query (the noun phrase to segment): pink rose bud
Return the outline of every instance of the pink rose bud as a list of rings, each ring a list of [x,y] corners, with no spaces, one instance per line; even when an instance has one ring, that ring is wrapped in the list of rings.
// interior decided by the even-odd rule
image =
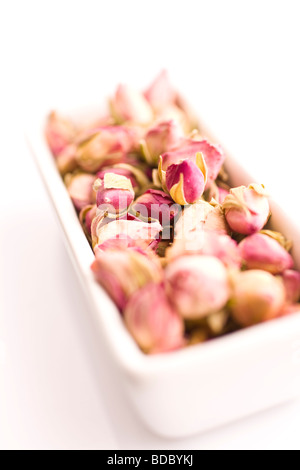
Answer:
[[[252,270],[241,272],[234,278],[234,287],[233,296],[231,300],[230,305],[234,319],[243,327],[251,326],[256,324],[276,318],[283,307],[285,300],[285,291],[282,281],[267,272],[260,270]]]
[[[95,196],[93,190],[93,185],[95,180],[95,176],[90,174],[78,172],[74,174],[67,174],[65,177],[65,183],[69,194],[76,208],[76,209],[80,210],[86,206],[95,203]]]
[[[300,272],[288,269],[282,275],[282,279],[285,287],[286,293],[286,301],[289,303],[295,303],[299,302],[300,296]]]
[[[127,328],[143,351],[147,353],[159,353],[174,350],[183,347],[185,343],[184,338],[184,326],[183,321],[169,303],[162,285],[152,283],[147,285],[133,295],[130,299],[124,313],[124,318]]]
[[[78,165],[76,159],[76,153],[77,149],[76,145],[72,144],[70,144],[65,147],[56,157],[55,161],[58,169],[61,175],[64,176],[68,173],[70,173],[77,169]]]
[[[197,164],[197,155],[201,154],[205,162],[207,169],[207,177],[205,189],[208,189],[217,177],[225,160],[225,156],[222,150],[218,147],[209,143],[207,140],[197,141],[186,139],[180,143],[180,147],[176,149],[161,155],[159,165],[159,174],[163,187],[165,186],[166,177],[166,173],[169,166],[174,164],[178,164],[185,160],[191,160]]]
[[[181,163],[169,166],[166,172],[166,186],[172,198],[177,204],[184,205],[196,203],[200,199],[203,194],[207,177],[207,170],[205,162],[201,153],[197,154],[197,164],[189,160],[185,160]]]
[[[189,134],[193,129],[193,125],[191,122],[188,114],[176,104],[171,104],[164,108],[159,110],[156,117],[156,122],[160,123],[172,120],[176,122],[179,126],[182,131],[185,135]]]
[[[117,175],[123,176],[129,179],[130,179],[132,186],[134,190],[138,188],[139,186],[137,181],[133,173],[128,169],[124,168],[120,168],[116,166],[112,166],[112,167],[107,168],[98,172],[97,174],[97,178],[101,179],[99,180],[104,180],[104,175],[107,173],[113,173]]]
[[[102,211],[96,210],[96,215],[92,221],[91,228],[92,246],[95,251],[97,245],[103,243],[111,237],[107,236],[104,241],[99,237],[102,228],[108,224],[112,223],[116,221],[125,221],[124,225],[115,224],[114,228],[110,229],[112,234],[111,239],[117,239],[129,237],[129,229],[127,229],[127,221],[142,222],[131,214],[127,213],[120,215]],[[134,230],[132,227],[131,229],[132,233]],[[146,240],[143,245],[146,246]],[[148,244],[152,242],[151,239]],[[109,230],[107,234],[110,234]]]
[[[228,227],[223,212],[218,205],[214,205],[202,200],[195,204],[185,207],[175,225],[175,242],[177,239],[189,242],[197,242],[202,235],[203,231],[214,232],[222,234],[228,233]]]
[[[103,174],[103,179],[98,178],[94,184],[94,189],[97,194],[97,208],[104,212],[108,211],[117,214],[127,212],[130,205],[133,202],[135,194],[132,185],[131,180],[125,176],[114,173],[107,172]]]
[[[221,261],[228,267],[241,268],[241,257],[239,251],[237,242],[227,235],[213,232],[209,232],[205,231],[204,234],[204,242],[202,254],[218,257],[217,258]]]
[[[117,89],[114,97],[112,98],[110,103],[112,115],[118,124],[119,123],[130,122],[143,125],[151,123],[153,119],[153,112],[151,106],[143,95],[143,94],[131,89],[131,88],[126,85],[120,85]]]
[[[93,220],[96,216],[97,209],[96,204],[92,205],[88,205],[83,208],[80,212],[79,217],[80,222],[86,235],[90,240],[91,238],[91,228]]]
[[[122,238],[115,238],[109,239],[100,245],[97,245],[95,249],[95,254],[97,250],[98,251],[119,250],[132,249],[142,253],[147,253],[148,256],[156,256],[152,250],[146,243],[142,245],[127,235],[123,235]]]
[[[246,235],[251,235],[261,230],[267,222],[270,213],[270,209],[267,194],[263,186],[258,184],[252,184],[247,188],[243,186],[231,189],[223,204],[223,208],[225,212],[226,219],[231,229],[235,232]]]
[[[195,141],[191,140],[187,141],[188,147],[192,150],[196,150],[202,153],[207,167],[207,179],[206,188],[207,190],[216,179],[221,169],[225,159],[225,155],[223,151],[220,146],[212,144],[206,140]]]
[[[178,213],[179,211],[179,206],[175,205],[172,199],[165,193],[163,191],[151,189],[147,191],[135,201],[131,207],[131,210],[136,216],[148,221],[150,219],[158,220],[163,226],[170,225],[171,222]]]
[[[127,153],[131,151],[134,147],[135,141],[135,135],[133,130],[122,126],[107,126],[86,132],[81,138],[78,144],[76,155],[76,159],[78,164],[84,171],[95,172],[104,166],[112,165],[123,161]]]
[[[55,157],[59,155],[70,144],[71,144],[75,137],[76,131],[72,123],[69,121],[60,117],[57,113],[53,112],[49,116],[45,131],[48,144],[52,152]]]
[[[162,230],[162,227],[159,222],[147,223],[141,221],[137,219],[135,220],[126,220],[121,219],[117,220],[114,220],[104,225],[101,223],[99,227],[96,231],[97,235],[97,244],[100,245],[110,239],[114,239],[128,237],[136,241],[137,246],[145,247],[151,245],[155,241],[158,243],[160,239],[160,234]]]
[[[133,250],[125,250],[97,251],[95,260],[92,265],[91,268],[97,281],[108,293],[122,312],[131,296],[145,285],[152,282],[161,282],[162,278],[162,269],[157,261],[157,264],[152,257],[150,258],[145,255]]]
[[[170,300],[183,318],[190,319],[201,318],[220,310],[225,306],[229,298],[230,292],[227,272],[221,261],[213,257],[196,255],[194,256],[183,256],[176,259],[167,266],[166,273],[167,290]]]
[[[147,168],[141,162],[129,160],[127,163],[120,163],[113,166],[105,170],[105,172],[112,170],[111,172],[119,171],[115,174],[123,174],[118,172],[120,171],[124,172],[123,175],[130,179],[132,183],[134,190],[139,193],[145,189],[143,188],[149,187],[150,181],[147,175]]]
[[[227,267],[235,268],[239,269],[241,266],[241,257],[239,251],[237,242],[227,235],[221,233],[210,231],[203,231],[195,240],[189,241],[182,239],[175,239],[173,245],[167,251],[167,259],[171,260],[183,255],[203,255],[216,257]]]
[[[245,264],[248,269],[261,269],[269,272],[272,274],[279,274],[288,269],[292,268],[294,263],[292,257],[280,243],[274,239],[264,234],[258,233],[247,237],[240,243],[239,248],[241,256]]]
[[[144,93],[145,97],[150,104],[154,110],[159,111],[164,109],[168,106],[175,103],[177,95],[174,90],[170,82],[168,74],[166,70],[162,70],[161,72],[149,87]]]
[[[96,209],[96,215],[93,219],[91,225],[91,231],[92,247],[95,251],[95,249],[99,242],[98,238],[98,234],[100,233],[101,228],[105,226],[107,224],[111,223],[115,220],[116,216],[112,217],[109,217],[110,214],[105,213],[101,212]]]
[[[149,257],[153,256],[157,258],[156,250],[159,240],[154,240],[149,244],[148,240],[143,241],[142,239],[138,239],[134,240],[130,236],[121,234],[119,238],[114,238],[106,240],[105,242],[99,245],[96,245],[94,249],[94,253],[99,252],[111,250],[116,250],[125,249],[134,250],[141,253],[145,254]]]
[[[169,120],[171,121],[162,122],[151,128],[146,134],[144,138],[141,142],[141,146],[142,152],[148,164],[157,166],[160,155],[168,151],[177,145],[184,136],[181,128],[177,122],[173,120]]]
[[[137,218],[131,214],[127,213],[116,220],[115,216],[112,216],[101,213],[99,213],[93,220],[91,228],[92,242],[93,248],[111,239],[130,238],[135,241],[136,246],[141,247],[144,251],[148,247],[154,249],[160,240],[160,235],[162,230],[162,226],[158,222],[146,223]]]

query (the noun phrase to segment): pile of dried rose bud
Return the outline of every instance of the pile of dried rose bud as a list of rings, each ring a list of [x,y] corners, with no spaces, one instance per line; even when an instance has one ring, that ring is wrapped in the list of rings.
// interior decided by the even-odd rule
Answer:
[[[299,311],[300,273],[293,269],[293,260],[289,252],[291,244],[279,233],[264,229],[270,217],[268,196],[263,186],[258,184],[233,188],[229,187],[223,165],[225,157],[221,149],[202,136],[187,108],[170,84],[166,72],[162,72],[143,94],[121,84],[110,102],[110,111],[91,126],[82,129],[53,113],[49,116],[45,135],[78,214],[85,233],[95,253],[95,260],[92,267],[96,280],[104,287],[119,308],[128,329],[142,350],[147,353],[165,352],[205,341],[245,327]]]

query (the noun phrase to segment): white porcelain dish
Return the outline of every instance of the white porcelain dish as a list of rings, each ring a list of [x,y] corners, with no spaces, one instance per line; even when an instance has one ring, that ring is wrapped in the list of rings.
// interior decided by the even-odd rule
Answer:
[[[47,112],[31,123],[27,134],[30,146],[64,233],[66,244],[98,325],[99,341],[105,341],[108,353],[112,355],[119,368],[120,380],[134,407],[146,425],[157,434],[168,437],[182,437],[213,428],[268,408],[293,398],[300,394],[300,314],[280,319],[241,331],[205,344],[162,355],[146,356],[139,349],[127,331],[117,309],[104,290],[94,281],[90,268],[93,258],[93,254],[83,232],[72,204],[44,138],[44,128]],[[300,241],[300,228],[294,225],[276,203],[272,201],[273,227],[281,231],[295,242]],[[226,166],[234,185],[247,184],[254,181],[233,159],[228,157]],[[295,243],[293,254],[300,268],[300,244]],[[85,116],[90,114],[85,110]]]

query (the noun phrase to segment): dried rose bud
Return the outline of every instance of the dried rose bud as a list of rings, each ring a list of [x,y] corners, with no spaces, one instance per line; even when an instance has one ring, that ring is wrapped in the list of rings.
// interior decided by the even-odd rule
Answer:
[[[97,208],[96,204],[92,205],[88,205],[83,208],[80,212],[79,217],[80,222],[86,235],[90,240],[91,238],[91,228],[93,219],[96,217]]]
[[[234,318],[240,325],[245,327],[254,325],[258,323],[270,320],[277,317],[283,307],[285,300],[285,292],[283,284],[280,280],[269,273],[261,270],[249,270],[251,271],[240,272],[234,279],[233,295],[230,304],[231,310]]]
[[[177,122],[172,120],[157,124],[149,130],[146,134],[144,138],[141,142],[141,149],[147,163],[151,165],[157,165],[160,155],[168,151],[177,145],[183,137],[183,133],[181,128]]]
[[[104,166],[112,165],[123,161],[127,153],[131,151],[134,147],[135,141],[135,135],[132,129],[122,126],[107,126],[87,132],[83,135],[78,144],[76,155],[76,159],[78,164],[84,171],[95,172]]]
[[[57,113],[53,112],[49,116],[45,131],[48,144],[52,152],[55,157],[59,155],[70,144],[71,144],[76,134],[76,130],[71,122],[65,119],[60,117]]]
[[[175,205],[172,199],[164,192],[159,190],[150,189],[137,199],[136,200],[131,207],[131,211],[138,217],[140,217],[145,220],[153,219],[158,221],[164,226],[169,225],[179,212],[179,206]]]
[[[141,124],[148,124],[152,122],[153,118],[153,112],[150,105],[146,99],[143,94],[131,89],[131,88],[126,85],[119,85],[117,89],[114,97],[110,100],[111,111],[112,115],[117,123],[131,122]]]
[[[218,175],[222,168],[225,159],[225,155],[221,147],[218,145],[213,144],[205,140],[196,141],[192,140],[187,140],[184,144],[184,148],[187,144],[187,148],[201,152],[204,158],[207,168],[207,179],[206,188],[207,190],[216,179]]]
[[[233,231],[241,234],[250,235],[260,231],[266,224],[270,214],[270,210],[267,193],[262,185],[257,184],[253,184],[247,187],[243,186],[231,189],[223,204],[223,208],[225,211],[226,220]]]
[[[205,231],[203,234],[204,242],[202,254],[216,257],[223,262],[226,267],[239,268],[241,267],[241,258],[239,252],[237,243],[230,236],[223,234],[213,232],[209,232]]]
[[[247,237],[239,244],[239,248],[241,256],[245,264],[248,269],[261,269],[269,272],[272,274],[279,274],[288,269],[292,268],[294,263],[290,254],[274,239],[266,235],[259,233]]]
[[[147,169],[141,162],[137,162],[125,163],[125,162],[114,165],[111,169],[115,170],[121,170],[126,172],[129,174],[123,174],[132,181],[133,187],[136,193],[144,192],[145,188],[148,188],[150,184],[151,174],[150,175],[150,180],[147,175]]]
[[[289,303],[296,303],[299,301],[300,297],[300,272],[288,269],[282,275],[282,279],[285,287],[286,293],[286,301]]]
[[[156,78],[146,91],[144,93],[145,97],[152,107],[153,109],[157,111],[165,109],[168,106],[175,103],[176,97],[177,95],[174,90],[170,82],[168,74],[166,70],[162,70],[160,74]]]
[[[109,217],[109,214],[101,212],[96,210],[96,215],[93,219],[91,225],[91,231],[92,247],[95,251],[95,249],[99,242],[98,241],[98,235],[102,227],[103,227],[107,224],[111,223],[116,219],[112,217]]]
[[[100,220],[92,225],[93,246],[102,244],[110,239],[129,237],[135,241],[137,246],[141,246],[143,248],[147,247],[151,245],[154,249],[159,242],[160,238],[160,234],[162,230],[162,226],[158,222],[148,223],[143,222],[138,219],[130,220],[118,219],[120,220],[114,220],[104,224],[102,220]]]
[[[107,211],[116,214],[127,212],[130,205],[133,202],[135,194],[132,185],[131,180],[125,176],[120,175],[113,173],[106,172],[103,176],[103,179],[98,178],[94,184],[94,190],[96,191],[97,197],[96,195],[97,207],[102,211]]]
[[[174,201],[178,204],[182,205],[193,204],[200,200],[205,188],[207,177],[207,168],[201,152],[196,155],[197,160],[197,164],[190,160],[185,160],[178,164],[174,164],[169,166],[166,172],[166,187]]]
[[[176,259],[167,266],[165,273],[166,273],[167,291],[170,299],[181,316],[186,319],[201,318],[218,311],[222,309],[228,301],[230,293],[228,277],[227,272],[223,264],[217,258],[206,256],[194,255],[196,256],[183,256]]]
[[[178,164],[186,160],[191,160],[197,164],[197,155],[201,154],[205,162],[207,169],[207,180],[205,189],[208,189],[217,177],[225,159],[225,156],[222,150],[218,147],[209,143],[207,140],[197,141],[185,139],[180,144],[179,148],[176,149],[161,155],[159,165],[159,174],[163,187],[166,187],[166,173],[169,166],[174,164]]]
[[[120,215],[110,213],[97,210],[96,215],[92,220],[91,229],[92,246],[95,251],[98,245],[103,243],[111,239],[122,239],[131,238],[131,233],[136,235],[135,241],[144,251],[154,241],[151,239],[147,239],[143,240],[137,236],[137,232],[142,231],[144,235],[151,224],[146,224],[138,230],[136,226],[128,225],[128,222],[140,222],[142,221],[129,213],[127,213]],[[109,224],[114,224],[112,227],[106,231],[107,235],[104,240],[99,236],[103,227]],[[113,223],[117,221],[122,223],[116,224]],[[147,233],[149,233],[149,229]],[[158,240],[159,236],[157,236]]]
[[[189,134],[193,129],[193,124],[191,123],[189,115],[182,109],[178,105],[174,104],[171,104],[159,110],[156,116],[156,122],[160,123],[172,120],[176,122],[180,127],[182,131],[185,135]]]
[[[242,262],[237,242],[227,235],[216,232],[203,230],[193,241],[176,238],[173,244],[167,251],[166,256],[168,262],[183,255],[203,255],[216,257],[227,267],[240,269]]]
[[[86,206],[95,202],[95,196],[93,190],[93,186],[95,179],[95,175],[79,172],[74,174],[67,174],[65,177],[65,183],[69,194],[76,208],[76,209],[80,210]]]
[[[122,312],[131,296],[142,287],[147,284],[153,282],[161,282],[163,273],[159,264],[152,258],[147,257],[146,255],[133,250],[112,250],[108,251],[97,251],[95,260],[92,265],[91,268],[97,281],[109,294]]]
[[[198,238],[202,235],[203,231],[215,232],[223,234],[228,233],[228,227],[223,212],[218,205],[213,205],[205,201],[200,200],[197,204],[185,207],[175,225],[175,240],[179,239],[188,242],[197,242]]]
[[[148,257],[155,256],[153,257],[157,258],[156,248],[158,244],[159,240],[153,240],[150,244],[146,241],[140,239],[136,240],[131,239],[128,235],[120,235],[120,238],[116,238],[110,239],[99,245],[96,245],[94,249],[94,253],[105,251],[124,249],[134,250],[140,253],[147,254]]]
[[[106,240],[105,242],[95,247],[95,254],[97,250],[98,251],[119,250],[132,249],[142,253],[147,253],[148,256],[156,256],[152,250],[147,244],[141,246],[141,244],[137,242],[127,235],[123,235],[122,238],[115,238]]]
[[[68,173],[70,173],[77,169],[78,165],[76,159],[76,153],[77,149],[76,145],[72,144],[70,144],[65,147],[56,157],[55,161],[58,169],[61,175],[64,176]]]
[[[292,248],[293,246],[293,242],[285,237],[282,233],[271,230],[263,229],[265,230],[261,230],[259,233],[266,235],[272,239],[276,240],[285,250],[289,252]]]
[[[174,350],[183,347],[185,343],[184,338],[184,326],[183,321],[170,304],[167,298],[163,287],[159,284],[152,283],[147,285],[133,295],[130,299],[126,307],[124,314],[125,323],[128,329],[142,350],[147,353],[159,353]]]
[[[223,262],[225,266],[230,267],[241,268],[241,259],[238,248],[237,242],[227,235],[221,233],[205,231],[203,234],[204,242],[202,254],[216,257]]]
[[[124,168],[120,168],[116,166],[112,166],[112,167],[107,168],[97,172],[97,176],[100,180],[104,180],[104,177],[106,173],[113,173],[117,175],[123,176],[129,179],[130,179],[132,186],[134,190],[138,188],[138,183],[133,173],[128,169]]]

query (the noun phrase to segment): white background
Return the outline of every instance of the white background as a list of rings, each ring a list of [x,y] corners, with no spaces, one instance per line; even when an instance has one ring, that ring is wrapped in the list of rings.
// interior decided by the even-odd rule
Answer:
[[[48,200],[24,141],[23,131],[32,112],[41,105],[52,107],[98,101],[112,91],[118,80],[140,86],[146,85],[162,67],[167,68],[174,82],[185,94],[197,111],[235,156],[243,160],[284,204],[292,217],[299,219],[299,132],[300,126],[299,1],[242,1],[156,1],[62,1],[0,1],[0,240],[0,448],[98,448],[125,449],[169,448],[220,449],[300,448],[300,401],[291,403],[212,432],[177,441],[163,440],[149,433],[132,413],[118,385],[118,379],[99,344],[90,323],[86,304],[66,252]]]

